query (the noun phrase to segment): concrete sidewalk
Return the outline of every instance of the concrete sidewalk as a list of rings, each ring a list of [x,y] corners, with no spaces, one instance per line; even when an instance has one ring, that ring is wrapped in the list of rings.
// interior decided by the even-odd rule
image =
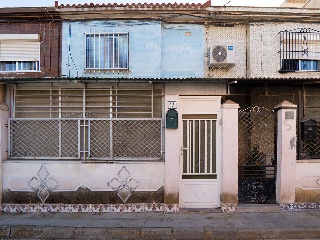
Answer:
[[[227,213],[215,212],[181,212],[177,214],[151,213],[105,213],[99,214],[77,213],[0,213],[0,238],[3,239],[200,239],[316,239],[320,239],[320,211],[316,210],[314,211],[305,211],[287,212],[283,211],[271,212],[231,212]]]

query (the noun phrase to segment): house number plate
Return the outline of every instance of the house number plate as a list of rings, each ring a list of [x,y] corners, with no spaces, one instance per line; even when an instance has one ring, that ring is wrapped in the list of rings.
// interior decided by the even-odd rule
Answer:
[[[285,113],[285,119],[294,119],[294,111],[288,111],[286,112]]]

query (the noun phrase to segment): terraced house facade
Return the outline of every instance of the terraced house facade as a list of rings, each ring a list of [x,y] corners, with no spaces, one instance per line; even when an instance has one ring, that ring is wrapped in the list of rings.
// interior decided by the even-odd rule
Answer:
[[[53,8],[0,8],[3,21],[0,30],[0,71],[2,95],[1,122],[2,194],[3,209],[29,211],[34,208],[50,211],[176,211],[180,208],[221,208],[225,210],[235,210],[238,203],[279,203],[283,208],[294,207],[303,202],[304,207],[318,207],[320,188],[319,150],[318,145],[319,103],[319,37],[318,10],[278,8],[215,7],[209,2],[201,4],[108,4],[60,5],[57,1]]]

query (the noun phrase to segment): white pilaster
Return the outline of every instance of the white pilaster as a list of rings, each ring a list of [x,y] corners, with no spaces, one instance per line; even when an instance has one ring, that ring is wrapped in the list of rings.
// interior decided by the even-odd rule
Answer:
[[[277,202],[282,203],[293,203],[295,200],[295,173],[296,151],[296,130],[297,106],[287,101],[283,101],[275,107],[277,114],[277,168],[276,191],[276,198]]]
[[[7,127],[9,115],[8,107],[6,104],[2,103],[1,105],[0,103],[0,159],[0,204],[2,203],[2,199],[3,181],[3,167],[2,165],[3,161],[7,159],[8,139],[8,129]]]
[[[180,172],[180,161],[179,163],[180,155],[180,138],[181,126],[178,125],[178,129],[169,129],[165,128],[165,177],[164,190],[165,194],[164,198],[164,202],[170,204],[179,204],[179,194]],[[165,114],[168,109],[168,101],[173,101],[177,102],[177,110],[179,113],[179,95],[165,95]],[[180,124],[180,118],[179,121]]]
[[[221,183],[221,203],[223,210],[234,210],[238,202],[238,111],[239,105],[229,100],[222,105],[222,160]]]

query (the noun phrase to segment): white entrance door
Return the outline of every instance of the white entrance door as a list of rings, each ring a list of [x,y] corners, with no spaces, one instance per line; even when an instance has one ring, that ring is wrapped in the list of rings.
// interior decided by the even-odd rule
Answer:
[[[183,98],[181,103],[183,104],[181,117],[182,121],[182,151],[180,163],[181,163],[180,206],[188,208],[214,208],[220,206],[220,197],[218,177],[217,144],[217,131],[219,127],[217,119],[220,102],[220,98],[203,99],[197,99],[194,104],[186,103],[189,99]],[[202,111],[195,107],[200,107],[200,103]],[[191,114],[190,112],[196,112]]]

